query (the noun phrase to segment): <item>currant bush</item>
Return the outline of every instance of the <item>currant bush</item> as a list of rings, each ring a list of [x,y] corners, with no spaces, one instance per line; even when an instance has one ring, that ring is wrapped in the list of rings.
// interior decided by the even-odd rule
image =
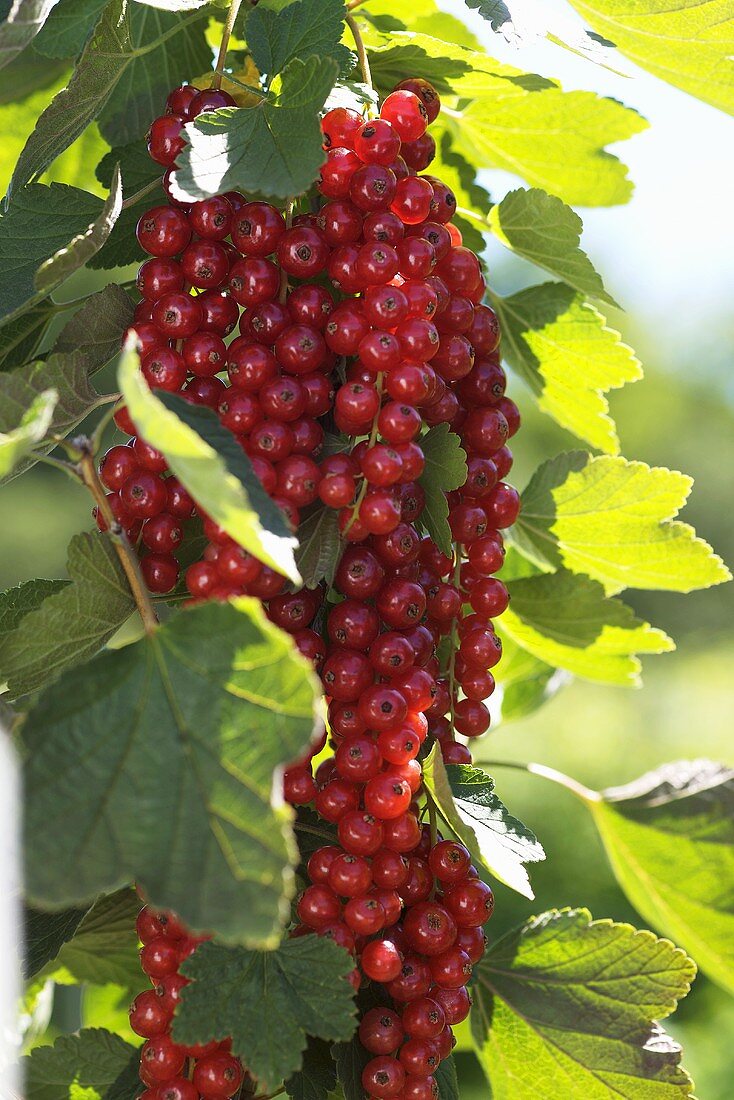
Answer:
[[[149,210],[138,221],[137,238],[150,257],[140,266],[134,328],[148,385],[212,408],[249,457],[263,486],[296,530],[305,510],[335,509],[343,544],[332,585],[291,591],[283,578],[241,548],[203,512],[120,408],[115,421],[132,438],[108,451],[99,467],[113,513],[140,549],[142,574],[152,593],[168,593],[179,583],[178,551],[192,517],[200,515],[208,545],[184,576],[191,601],[254,595],[319,672],[328,704],[329,750],[326,736],[284,776],[284,798],[294,806],[310,805],[333,832],[335,842],[313,852],[291,935],[327,935],[354,955],[353,984],[373,983],[381,1005],[363,1015],[358,1036],[369,1055],[362,1082],[369,1097],[421,1099],[437,1095],[435,1072],[454,1047],[453,1028],[467,1017],[471,1003],[467,985],[485,947],[483,927],[493,912],[493,892],[479,877],[466,848],[423,819],[421,757],[437,741],[446,764],[471,763],[470,740],[488,731],[494,668],[503,652],[493,622],[508,606],[507,588],[495,577],[504,559],[502,531],[518,517],[519,495],[505,480],[513,461],[508,442],[519,426],[518,409],[505,393],[497,316],[482,302],[486,285],[479,262],[452,221],[457,203],[449,187],[427,172],[436,149],[427,129],[440,111],[439,97],[428,81],[404,80],[385,100],[376,119],[339,107],[321,120],[326,158],[318,187],[318,210],[293,215],[231,191],[184,207],[170,191],[182,126],[205,109],[230,104],[227,94],[176,88],[148,134],[148,153],[167,170],[162,182],[170,203]],[[140,1060],[145,1100],[216,1100],[236,1093],[244,1072],[224,1040],[201,1049],[179,1047],[170,1039],[170,1023],[183,980],[177,968],[197,944],[176,919],[144,908],[139,919],[142,964],[155,988],[135,999],[130,1024],[147,1040]],[[447,497],[454,552],[446,555],[422,529],[423,432],[444,423],[459,435],[467,456],[467,482]],[[337,429],[340,446],[324,454],[325,431]]]

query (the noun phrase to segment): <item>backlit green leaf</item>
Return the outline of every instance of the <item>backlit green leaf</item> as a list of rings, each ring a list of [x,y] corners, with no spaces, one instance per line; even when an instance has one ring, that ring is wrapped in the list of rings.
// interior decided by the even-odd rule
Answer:
[[[502,689],[501,700],[501,714],[503,721],[524,717],[536,710],[551,698],[570,679],[569,675],[547,664],[516,644],[508,635],[502,636],[503,646],[502,661],[492,672]]]
[[[494,791],[494,780],[480,769],[462,765],[444,766],[439,746],[435,746],[423,764],[424,781],[429,794],[447,825],[486,869],[501,882],[529,898],[534,896],[524,863],[542,861],[546,855],[533,833],[509,813]]]
[[[492,1100],[536,1100],[540,1096],[556,1096],[571,1100],[679,1100],[692,1095],[692,1083],[680,1064],[680,1048],[655,1021],[670,1014],[688,991],[695,974],[695,964],[669,941],[657,939],[652,933],[606,920],[592,921],[587,909],[546,912],[498,940],[474,970],[472,1036],[478,1056],[491,1083]]]
[[[6,431],[0,430],[0,478],[4,478],[30,453],[34,446],[45,438],[49,431],[58,397],[56,390],[47,388],[31,400],[30,405],[26,406],[17,419],[8,418],[10,423],[5,422]]]
[[[688,0],[683,4],[675,0],[569,0],[582,17],[600,34],[613,41],[617,48],[639,66],[656,76],[729,113],[734,115],[734,61],[732,57],[732,43],[734,39],[734,15],[727,0]]]
[[[112,1087],[130,1063],[139,1056],[136,1049],[118,1036],[100,1028],[87,1028],[74,1035],[60,1035],[52,1046],[39,1046],[25,1059],[26,1083],[25,1100],[113,1100]]]
[[[500,320],[503,338],[502,351],[504,358],[530,388],[540,407],[561,425],[594,447],[612,454],[619,453],[619,444],[615,424],[610,416],[606,392],[641,378],[641,366],[632,349],[622,342],[618,333],[606,325],[604,317],[582,295],[559,283],[546,283],[522,290],[506,298],[492,295],[491,300]]]
[[[303,754],[311,739],[319,688],[309,664],[297,653],[290,638],[267,620],[257,600],[245,599],[226,604],[212,603],[186,609],[151,635],[71,671],[42,695],[24,723],[26,812],[27,890],[34,905],[71,905],[135,880],[154,906],[174,909],[192,929],[216,931],[226,941],[273,949],[288,918],[298,855],[291,828],[292,812],[282,804],[277,770]]]
[[[0,23],[0,69],[11,62],[31,42],[45,22],[58,0],[11,0],[6,11],[2,13],[3,17]]]
[[[604,791],[600,800],[588,802],[617,878],[627,896],[646,921],[684,946],[711,979],[734,994],[734,770],[711,761],[697,760],[666,764],[625,786]]]
[[[620,600],[606,597],[602,585],[596,581],[562,570],[556,573],[517,580],[509,583],[511,603],[501,620],[502,629],[515,643],[546,663],[595,682],[632,686],[639,685],[640,662],[636,654],[667,652],[675,648],[671,639],[662,631],[635,617],[630,608]]]
[[[342,0],[298,0],[276,10],[261,5],[249,13],[245,26],[245,36],[254,61],[259,71],[271,77],[283,71],[294,57],[304,61],[310,57],[341,59],[342,48],[340,44],[344,26],[345,6]]]
[[[223,1035],[232,1036],[233,1052],[242,1056],[263,1092],[270,1092],[300,1067],[308,1035],[330,1041],[347,1040],[356,1028],[354,991],[347,979],[355,964],[345,950],[324,937],[311,935],[284,941],[275,951],[257,952],[207,942],[183,965],[183,973],[193,981],[182,995],[173,1030],[175,1040],[184,1043],[206,1042]]]
[[[142,436],[165,455],[171,469],[206,513],[246,550],[254,554],[262,561],[296,582],[300,579],[293,554],[297,541],[289,531],[282,513],[265,492],[248,459],[232,434],[222,427],[215,413],[170,395],[153,393],[148,387],[140,372],[137,353],[129,346],[120,359],[119,384],[132,418]]]
[[[673,518],[686,502],[693,481],[682,473],[618,457],[593,457],[581,451],[562,454],[540,466],[523,492],[521,516],[513,529],[513,540],[520,550],[544,569],[564,568],[599,579],[609,590],[617,591],[625,587],[669,590],[684,592],[721,583],[731,578],[728,569],[703,539],[697,538],[690,526]]]
[[[47,969],[58,983],[92,983],[98,985],[115,984],[135,993],[145,986],[145,977],[141,972],[135,920],[142,905],[134,890],[126,887],[110,895],[100,898],[85,915],[73,934],[61,947],[55,959]]]

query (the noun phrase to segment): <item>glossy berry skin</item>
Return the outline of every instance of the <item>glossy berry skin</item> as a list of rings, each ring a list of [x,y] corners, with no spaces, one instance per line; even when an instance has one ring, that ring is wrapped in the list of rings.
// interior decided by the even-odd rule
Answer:
[[[130,1026],[135,1033],[147,1039],[161,1035],[168,1029],[171,1019],[171,1013],[166,1010],[157,994],[152,990],[145,990],[134,999],[130,1012]]]
[[[390,94],[383,102],[379,116],[391,123],[402,142],[413,142],[423,136],[429,123],[429,116],[422,98],[409,89],[403,87]]]
[[[166,167],[171,166],[186,144],[181,136],[181,130],[184,123],[184,118],[173,114],[166,114],[154,120],[148,132],[147,139],[147,145],[149,154],[153,160]]]
[[[224,1100],[234,1095],[240,1087],[243,1077],[242,1068],[238,1060],[231,1055],[222,1052],[213,1054],[198,1060],[194,1069],[193,1083],[203,1100]]]
[[[153,256],[162,257],[171,257],[182,251],[191,240],[191,227],[185,215],[182,211],[166,206],[158,206],[144,213],[137,223],[136,234],[141,247]]]
[[[397,947],[389,940],[372,940],[363,949],[360,961],[361,968],[367,977],[384,984],[394,979],[400,974],[402,967],[402,957]]]
[[[377,1055],[393,1054],[400,1046],[405,1035],[400,1016],[394,1011],[387,1008],[374,1008],[365,1013],[360,1023],[359,1032],[359,1037],[362,1044],[370,1053]]]

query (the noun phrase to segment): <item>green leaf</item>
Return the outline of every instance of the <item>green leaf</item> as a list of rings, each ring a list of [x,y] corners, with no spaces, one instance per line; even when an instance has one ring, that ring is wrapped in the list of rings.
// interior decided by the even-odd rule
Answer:
[[[222,938],[256,947],[274,948],[289,914],[297,852],[291,829],[292,812],[279,799],[276,770],[302,755],[310,742],[319,688],[309,664],[297,653],[290,638],[268,622],[257,600],[244,599],[224,604],[208,604],[184,610],[152,635],[124,648],[99,655],[90,663],[68,673],[43,695],[23,725],[26,759],[27,888],[34,903],[51,907],[72,904],[135,880],[155,907],[173,908],[191,928],[218,932]]]
[[[68,548],[67,568],[72,582],[45,599],[38,608],[25,615],[14,630],[0,638],[0,677],[7,679],[10,697],[14,698],[44,687],[72,666],[91,657],[108,641],[134,610],[134,603],[125,576],[110,538],[100,533],[81,533],[74,536]]]
[[[347,1040],[356,1029],[354,991],[347,979],[355,963],[346,951],[325,937],[310,935],[284,941],[275,951],[254,952],[210,942],[202,945],[181,969],[192,982],[181,996],[173,1027],[174,1041],[186,1044],[204,1042],[231,1035],[233,1052],[241,1056],[262,1090],[269,1093],[301,1066],[308,1035],[330,1041]]]
[[[421,516],[421,521],[428,533],[445,554],[452,553],[452,538],[448,520],[449,512],[445,494],[462,486],[467,477],[466,455],[461,445],[461,439],[456,433],[452,432],[447,424],[441,424],[429,429],[421,438],[419,443],[425,457],[425,467],[419,482],[425,494],[425,506]]]
[[[365,1049],[356,1037],[350,1042],[340,1043],[335,1045],[332,1050],[336,1065],[338,1079],[345,1100],[364,1100],[365,1092],[361,1079],[363,1070],[373,1055]]]
[[[734,63],[732,59],[732,40],[734,36],[734,17],[728,5],[717,0],[690,0],[682,6],[677,0],[577,0],[571,0],[572,5],[597,32],[614,42],[617,48],[643,69],[685,91],[729,113],[734,115]]]
[[[535,835],[509,813],[494,791],[494,780],[480,769],[464,765],[444,766],[439,746],[434,746],[423,764],[424,782],[431,798],[446,823],[480,863],[497,879],[529,899],[534,896],[524,863],[544,860],[545,854]]]
[[[502,616],[502,629],[515,643],[546,663],[592,681],[627,686],[639,686],[641,664],[636,654],[669,652],[676,647],[665,633],[636,618],[630,608],[620,600],[606,597],[602,585],[596,581],[562,570],[558,572],[514,581],[507,584],[512,604]]]
[[[624,166],[616,157],[606,151],[606,146],[631,137],[645,129],[648,124],[638,113],[615,100],[584,91],[565,92],[557,87],[519,96],[511,95],[496,99],[485,97],[475,99],[451,126],[460,147],[478,166],[500,168],[521,177],[532,186],[553,193],[571,205],[598,206],[615,205],[629,201],[633,189]]]
[[[521,514],[513,530],[513,541],[520,551],[544,569],[564,568],[596,578],[614,592],[626,587],[686,592],[718,584],[731,578],[728,569],[705,541],[696,537],[692,527],[673,518],[686,502],[693,480],[678,472],[619,457],[592,456],[580,451],[561,454],[538,467],[523,493]]]
[[[148,210],[167,201],[161,182],[160,166],[151,160],[144,143],[138,141],[110,150],[99,163],[96,170],[96,177],[106,188],[110,187],[115,166],[119,163],[125,201],[156,180],[158,184],[130,206],[123,209],[105,245],[90,262],[89,267],[107,269],[143,261],[146,255],[138,243],[135,231],[139,217]]]
[[[44,185],[34,184],[16,194],[8,210],[0,219],[0,323],[4,324],[19,314],[33,307],[74,271],[88,260],[93,251],[101,246],[110,227],[110,219],[119,205],[119,194],[115,195],[111,205],[103,205],[99,199],[79,189],[59,184]]]
[[[271,77],[283,71],[294,58],[304,61],[309,57],[328,58],[340,61],[342,50],[340,46],[346,11],[343,0],[298,0],[276,10],[260,6],[249,13],[245,26],[245,36],[254,61],[259,71]]]
[[[100,898],[85,915],[73,934],[61,947],[51,966],[47,968],[55,980],[62,984],[89,982],[98,985],[115,984],[135,993],[145,986],[145,979],[141,972],[135,923],[141,904],[134,890],[126,887],[112,894]]]
[[[620,452],[615,423],[610,416],[606,392],[642,377],[641,366],[632,349],[622,342],[618,333],[606,325],[604,317],[580,294],[559,283],[547,283],[528,288],[506,298],[492,295],[491,300],[500,320],[503,338],[502,355],[535,395],[539,407],[565,428],[598,449],[614,454]]]
[[[69,582],[61,579],[55,580],[36,579],[27,581],[0,594],[0,638],[15,629],[26,614],[37,609],[44,602],[46,598],[60,591],[67,586]]]
[[[57,391],[53,389],[46,389],[36,396],[18,419],[8,418],[9,422],[3,421],[7,431],[0,430],[0,478],[5,478],[38,443],[45,438],[49,431],[58,397]]]
[[[552,697],[571,678],[567,674],[550,666],[513,642],[510,637],[501,635],[503,646],[502,660],[495,670],[497,680],[501,687],[501,716],[503,721],[524,717],[534,712]]]
[[[493,1100],[536,1100],[540,1096],[556,1096],[571,1100],[674,1100],[692,1095],[692,1083],[680,1065],[680,1048],[654,1021],[669,1015],[689,989],[696,967],[683,951],[645,931],[607,920],[593,921],[587,909],[566,910],[543,913],[498,940],[475,969],[474,1002],[471,1019],[472,1035],[477,1053],[490,1081]]]
[[[172,178],[172,189],[175,197],[192,202],[228,190],[237,190],[263,198],[281,200],[304,193],[316,179],[325,157],[318,115],[336,79],[337,67],[334,61],[311,57],[306,61],[292,60],[284,72],[273,81],[269,98],[257,106],[246,108],[225,108],[202,116],[183,127],[188,144],[177,159],[177,168]]]
[[[133,319],[133,304],[127,293],[119,285],[111,284],[102,290],[92,294],[64,325],[53,346],[53,355],[66,355],[81,359],[89,375],[94,374],[109,362],[118,353],[122,336]]]
[[[336,1067],[329,1044],[323,1040],[309,1039],[308,1045],[303,1055],[303,1064],[301,1069],[290,1077],[285,1083],[285,1091],[292,1100],[328,1100],[329,1093],[333,1091],[337,1083]]]
[[[57,957],[62,946],[73,937],[87,910],[83,908],[72,908],[55,912],[47,912],[26,906],[24,917],[24,976],[26,980],[31,978]]]
[[[439,1100],[459,1100],[460,1095],[459,1088],[459,1083],[455,1061],[452,1055],[442,1061],[434,1076],[439,1090]]]
[[[74,58],[80,53],[109,0],[64,0],[55,6],[34,43],[34,49],[47,58],[57,59]]]
[[[579,247],[583,224],[578,214],[555,195],[551,195],[538,188],[526,189],[520,188],[510,192],[488,212],[488,225],[492,232],[507,248],[536,265],[548,271],[586,296],[603,300],[613,306],[617,304],[605,289],[601,277],[584,251]]]
[[[39,1046],[25,1059],[26,1079],[25,1100],[113,1100],[112,1088],[132,1060],[139,1057],[139,1051],[115,1034],[100,1028],[87,1028],[74,1035],[60,1035],[52,1046]]]
[[[48,17],[57,0],[10,0],[0,23],[0,69],[8,64],[23,51],[35,37]]]
[[[32,357],[40,342],[44,332],[54,313],[53,302],[46,300],[26,312],[20,315],[0,329],[0,371],[12,369],[24,363]]]
[[[432,134],[436,141],[436,157],[432,164],[432,172],[442,180],[454,193],[457,204],[457,212],[452,220],[461,231],[464,245],[479,253],[483,252],[485,247],[484,231],[486,227],[486,218],[491,206],[490,196],[486,190],[477,183],[477,173],[475,167],[453,147],[450,134],[445,131],[441,134],[440,127],[434,124]],[[471,219],[466,215],[465,210],[472,213]]]
[[[633,904],[647,922],[684,945],[711,979],[734,994],[734,770],[704,759],[666,764],[623,787],[603,791],[599,800],[588,802],[618,881]]]
[[[296,564],[306,587],[315,588],[322,580],[326,580],[328,585],[332,584],[342,547],[337,510],[320,504],[303,520],[298,529],[298,548],[295,555]]]
[[[41,114],[18,161],[11,183],[11,190],[16,191],[42,172],[79,137],[93,120],[99,119],[102,136],[112,145],[121,145],[142,137],[153,118],[162,110],[167,92],[185,77],[205,70],[210,63],[211,55],[204,38],[205,13],[195,13],[184,17],[162,13],[137,3],[128,6],[127,0],[112,0],[105,8],[68,84]]]
[[[282,512],[268,497],[253,470],[250,461],[232,434],[222,426],[213,410],[192,405],[173,395],[151,392],[141,374],[137,353],[129,347],[122,355],[118,374],[120,387],[133,421],[144,439],[164,454],[171,469],[206,513],[240,545],[269,566],[298,583],[300,579],[293,554],[297,541],[288,528]]]

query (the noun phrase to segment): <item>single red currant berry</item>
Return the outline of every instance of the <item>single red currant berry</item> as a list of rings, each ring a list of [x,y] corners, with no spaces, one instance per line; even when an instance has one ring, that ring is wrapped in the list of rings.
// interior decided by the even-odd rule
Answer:
[[[224,1100],[234,1095],[239,1089],[243,1079],[243,1071],[240,1062],[233,1055],[223,1052],[219,1052],[198,1060],[194,1069],[193,1083],[203,1100]]]

